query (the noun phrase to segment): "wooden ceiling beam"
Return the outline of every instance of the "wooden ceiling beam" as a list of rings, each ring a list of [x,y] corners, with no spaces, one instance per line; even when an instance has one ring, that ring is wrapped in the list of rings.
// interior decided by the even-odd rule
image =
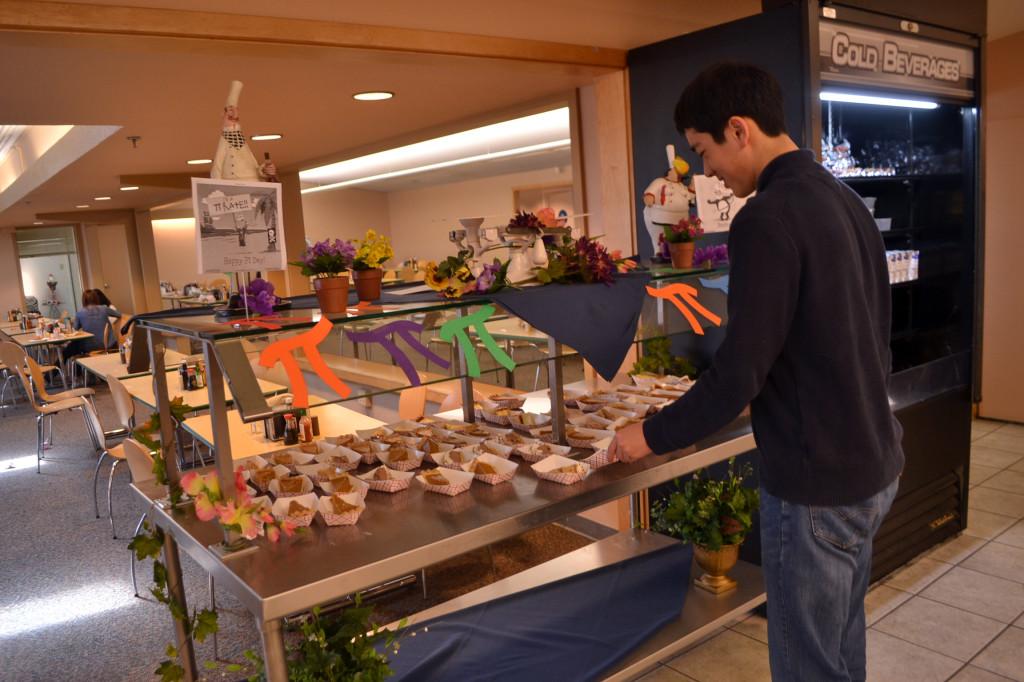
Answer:
[[[195,175],[191,173],[158,173],[156,174],[132,174],[119,176],[120,186],[157,187],[191,191],[191,177],[199,177],[208,178],[210,174]]]
[[[36,220],[56,221],[68,223],[113,223],[121,221],[134,219],[134,209],[107,209],[105,210],[83,210],[60,212],[36,213]]]
[[[0,0],[0,30],[67,32],[223,40],[261,43],[317,46],[516,60],[621,69],[626,67],[626,50],[525,39],[347,23],[223,13],[24,0]]]

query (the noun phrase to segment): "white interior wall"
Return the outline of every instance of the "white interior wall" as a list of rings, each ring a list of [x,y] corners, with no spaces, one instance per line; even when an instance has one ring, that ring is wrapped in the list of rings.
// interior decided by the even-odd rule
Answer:
[[[455,248],[448,238],[449,231],[458,228],[458,217],[486,216],[485,225],[504,224],[514,213],[513,189],[572,182],[571,168],[561,167],[558,171],[551,169],[515,173],[415,189],[387,193],[390,218],[390,234],[395,252],[395,263],[414,257],[421,260],[440,260],[455,253]]]
[[[184,284],[215,278],[214,276],[200,276],[196,248],[195,223],[194,218],[156,219],[152,221],[159,281],[169,281],[179,290]]]
[[[362,238],[369,228],[390,237],[390,224],[388,194],[384,192],[352,188],[341,189],[302,194],[302,210],[306,238],[313,242],[336,238],[352,240]]]

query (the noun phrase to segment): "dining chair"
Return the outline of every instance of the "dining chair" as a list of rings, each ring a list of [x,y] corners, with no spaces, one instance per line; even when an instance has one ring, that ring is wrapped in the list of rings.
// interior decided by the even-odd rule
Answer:
[[[25,370],[27,356],[24,351],[19,345],[8,342],[0,343],[0,359],[8,368],[13,368],[21,382],[30,403],[36,413],[37,449],[37,473],[41,473],[41,462],[43,455],[44,444],[52,443],[52,415],[76,409],[83,409],[88,404],[85,398],[81,396],[68,397],[50,402],[42,402],[36,399],[31,382]],[[50,441],[44,440],[44,426],[49,425]],[[87,429],[90,425],[86,420]]]
[[[117,539],[112,512],[112,484],[113,478],[119,464],[127,460],[123,441],[118,442],[114,439],[107,439],[102,424],[95,410],[91,404],[86,403],[83,409],[89,429],[90,435],[97,450],[101,451],[94,470],[93,485],[94,509],[96,518],[100,518],[98,504],[97,481],[102,464],[108,457],[111,461],[108,478],[107,491],[107,505],[112,537]]]
[[[139,483],[155,479],[153,471],[154,458],[150,451],[140,443],[132,438],[128,438],[121,444],[133,483]],[[134,553],[129,549],[130,557],[131,578],[135,596],[139,597]],[[146,518],[146,514],[144,512],[140,517],[132,536],[133,538],[138,535]]]
[[[135,403],[127,389],[122,382],[118,378],[108,374],[105,379],[109,387],[120,426],[118,430],[123,430],[127,436],[135,427]],[[108,431],[108,436],[115,435]]]

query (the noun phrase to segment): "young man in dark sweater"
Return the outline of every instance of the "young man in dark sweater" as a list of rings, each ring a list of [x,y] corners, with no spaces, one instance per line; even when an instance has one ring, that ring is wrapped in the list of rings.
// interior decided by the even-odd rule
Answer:
[[[703,71],[684,91],[675,110],[676,126],[702,160],[705,174],[719,178],[739,197],[755,194],[733,220],[728,241],[731,268],[726,335],[710,366],[688,393],[651,419],[620,431],[612,446],[624,462],[684,448],[722,428],[750,404],[754,434],[760,452],[762,561],[767,594],[770,662],[773,680],[862,680],[866,679],[864,599],[869,579],[872,538],[893,501],[904,460],[900,444],[902,431],[888,403],[890,294],[882,237],[860,198],[819,165],[809,151],[799,149],[785,132],[781,89],[773,77],[753,65],[720,64]]]

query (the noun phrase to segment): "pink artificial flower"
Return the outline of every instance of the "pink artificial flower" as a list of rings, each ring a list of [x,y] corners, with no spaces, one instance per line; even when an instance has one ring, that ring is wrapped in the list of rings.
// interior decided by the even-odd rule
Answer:
[[[235,488],[237,492],[243,494],[247,495],[248,493],[247,487],[244,479],[241,465],[235,471]]]
[[[181,478],[180,483],[185,493],[193,497],[194,497],[200,493],[204,487],[202,479],[196,471],[191,471]]]
[[[279,541],[280,537],[280,531],[278,527],[274,524],[268,524],[265,528],[266,536],[270,542],[275,543]]]
[[[220,485],[218,476],[217,476],[216,472],[211,472],[204,477],[204,483],[212,500],[218,500],[222,498]]]
[[[291,537],[294,535],[296,527],[295,523],[288,520],[283,520],[280,525],[282,530],[286,536]]]
[[[194,506],[197,518],[202,521],[209,521],[215,519],[219,515],[218,505],[215,505],[207,494],[201,490],[194,495]]]
[[[246,539],[253,540],[259,535],[263,528],[262,522],[258,521],[255,516],[251,514],[241,513],[238,517],[238,523],[241,533]]]
[[[236,518],[239,510],[235,506],[234,502],[229,500],[226,503],[216,504],[216,510],[219,521],[222,525],[231,525],[237,522]]]

